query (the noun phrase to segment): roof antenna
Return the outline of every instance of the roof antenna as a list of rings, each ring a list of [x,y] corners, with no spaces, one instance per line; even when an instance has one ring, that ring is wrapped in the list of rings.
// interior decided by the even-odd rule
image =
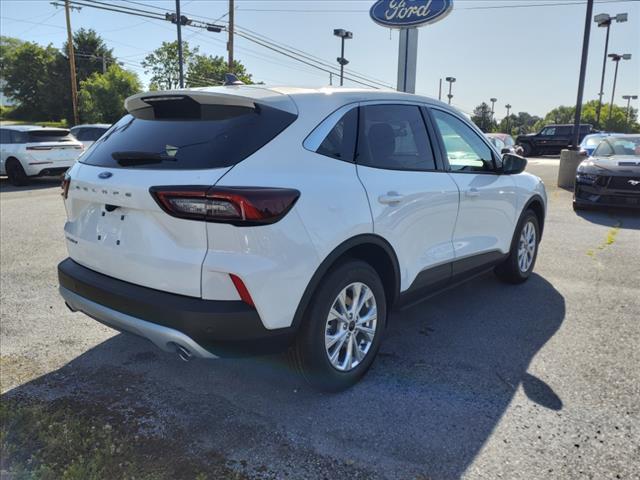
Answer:
[[[225,77],[224,86],[237,85],[245,85],[243,84],[245,83],[238,79],[236,75],[231,73],[225,73]]]

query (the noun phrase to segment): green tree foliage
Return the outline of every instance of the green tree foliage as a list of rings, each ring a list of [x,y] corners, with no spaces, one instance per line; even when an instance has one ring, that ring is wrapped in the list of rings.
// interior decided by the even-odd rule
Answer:
[[[471,119],[484,133],[493,131],[496,125],[492,115],[491,108],[484,102],[483,102],[474,109]]]
[[[96,123],[114,123],[125,113],[124,100],[129,96],[141,91],[141,84],[136,74],[125,70],[115,64],[110,66],[105,74],[95,73],[81,83],[79,94],[80,115],[83,122]]]
[[[92,29],[87,29],[82,28],[73,34],[73,41],[75,57],[76,73],[78,84],[87,79],[94,73],[103,73],[103,57],[107,68],[115,62],[113,54],[113,50],[108,48],[102,38]],[[62,51],[67,55],[68,49],[68,43],[64,42]]]
[[[18,106],[14,112],[16,118],[55,120],[65,118],[67,111],[64,105],[65,100],[70,100],[68,89],[61,86],[66,76],[60,71],[67,61],[58,50],[51,45],[44,47],[32,42],[24,42],[11,48],[3,49],[3,77],[6,82],[3,88],[5,94],[18,102]]]
[[[510,114],[507,122],[507,117],[503,118],[497,127],[498,131],[508,133],[514,136],[530,133],[536,131],[537,122],[543,120],[539,117],[525,112],[519,112],[516,114]]]
[[[614,105],[612,111],[610,104],[603,104],[599,124],[596,121],[597,100],[592,100],[582,105],[581,123],[591,124],[596,128],[611,132],[640,132],[640,125],[638,125],[638,112],[636,108],[631,107],[629,113],[629,124],[627,125],[626,107]],[[545,117],[543,121],[539,122],[537,126],[541,128],[544,124],[559,123],[574,123],[575,107],[564,106],[560,106],[550,111]],[[611,118],[609,118],[609,113],[611,111]]]
[[[197,87],[219,85],[224,82],[224,74],[228,72],[228,67],[223,57],[200,54],[197,47],[190,47],[188,42],[183,42],[183,60],[185,80],[185,87]],[[179,88],[178,42],[163,42],[161,46],[148,55],[142,63],[146,73],[151,74],[150,89],[168,90]],[[252,83],[251,75],[246,72],[246,68],[240,62],[234,61],[234,72],[240,80],[247,84]]]
[[[224,83],[224,75],[229,72],[228,64],[224,58],[220,56],[196,55],[189,66],[186,78],[186,86],[191,87],[198,87],[216,85]],[[234,66],[233,73],[243,82],[247,84],[253,83],[251,75],[247,73],[245,67],[239,61],[234,61]]]

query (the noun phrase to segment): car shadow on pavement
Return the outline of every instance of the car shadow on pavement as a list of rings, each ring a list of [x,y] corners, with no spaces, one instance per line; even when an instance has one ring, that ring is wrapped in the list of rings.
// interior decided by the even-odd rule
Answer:
[[[415,306],[393,313],[378,358],[368,375],[354,388],[338,394],[317,393],[291,372],[281,356],[246,359],[184,362],[131,335],[119,334],[87,351],[60,369],[9,391],[7,397],[71,398],[146,417],[153,430],[184,442],[188,448],[231,461],[247,474],[265,467],[277,477],[306,478],[339,477],[347,473],[335,470],[349,464],[363,475],[356,478],[412,478],[447,479],[460,478],[490,437],[517,391],[526,395],[525,400],[555,411],[563,408],[562,401],[546,381],[528,372],[530,362],[559,328],[565,316],[565,299],[546,279],[534,274],[526,284],[506,287],[492,275],[484,275]]]
[[[0,177],[0,192],[14,192],[45,189],[58,187],[60,189],[61,181],[60,177],[47,177],[31,179],[28,185],[22,186],[15,186],[10,183],[9,182],[7,177]]]
[[[600,225],[624,229],[640,230],[640,209],[625,209],[603,208],[578,210],[575,214],[588,221]]]

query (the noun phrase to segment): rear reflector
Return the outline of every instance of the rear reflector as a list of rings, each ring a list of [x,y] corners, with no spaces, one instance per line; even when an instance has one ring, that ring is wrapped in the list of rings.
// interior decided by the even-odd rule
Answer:
[[[166,186],[168,187],[151,187],[150,192],[162,209],[169,214],[176,217],[210,222],[227,223],[239,226],[250,226],[271,224],[276,222],[286,215],[298,199],[300,194],[298,190],[283,188],[251,187]]]
[[[63,199],[67,200],[70,183],[70,177],[66,174],[64,174],[62,178],[62,185],[61,183],[62,193]]]
[[[242,301],[247,304],[253,307],[255,306],[251,296],[246,286],[242,280],[237,276],[233,274],[230,274],[231,279]]]

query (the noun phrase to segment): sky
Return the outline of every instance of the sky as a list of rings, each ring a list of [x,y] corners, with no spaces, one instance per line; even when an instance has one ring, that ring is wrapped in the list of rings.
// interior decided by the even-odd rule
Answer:
[[[494,97],[498,99],[495,108],[497,119],[505,115],[504,105],[510,103],[514,112],[524,111],[541,116],[558,105],[575,105],[586,9],[586,0],[455,0],[452,12],[442,21],[420,28],[416,93],[437,98],[439,78],[455,76],[453,104],[469,114],[477,105]],[[398,31],[379,26],[370,19],[368,12],[375,0],[287,0],[235,0],[235,20],[238,27],[250,30],[333,63],[339,55],[340,39],[332,35],[334,27],[353,31],[353,39],[347,40],[345,56],[350,62],[346,68],[395,87],[397,77]],[[84,7],[79,11],[73,11],[71,21],[74,30],[82,27],[96,30],[127,68],[136,72],[145,84],[149,78],[140,65],[141,60],[164,41],[176,40],[176,27],[168,22]],[[0,34],[61,47],[66,38],[64,9],[51,5],[49,0],[1,0],[0,5]],[[632,53],[632,60],[620,61],[615,102],[623,105],[622,95],[640,94],[640,0],[596,0],[593,14],[628,12],[629,22],[612,24],[608,53]],[[235,36],[235,58],[244,64],[255,80],[275,85],[322,86],[329,84],[329,74],[300,63]],[[598,98],[606,31],[592,23],[584,97],[585,101]],[[222,22],[228,19],[228,0],[181,0],[183,15]],[[226,56],[226,33],[215,33],[184,27],[183,38],[203,53]],[[102,0],[109,3],[158,12],[175,10],[175,0],[137,0],[133,2]],[[615,65],[608,59],[604,90],[606,103],[610,100]]]

